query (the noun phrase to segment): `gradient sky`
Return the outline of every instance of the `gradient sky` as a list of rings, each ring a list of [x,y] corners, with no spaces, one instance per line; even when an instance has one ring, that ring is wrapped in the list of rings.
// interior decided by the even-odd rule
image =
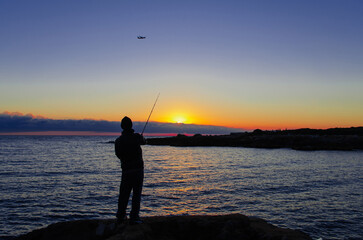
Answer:
[[[356,0],[336,1],[332,0],[240,1],[227,0],[211,1],[136,0],[78,1],[70,0],[38,1],[0,0],[0,111],[30,113],[56,119],[100,119],[115,121],[126,115],[137,121],[145,121],[158,93],[162,93],[151,120],[163,122],[178,122],[217,125],[250,129],[318,128],[363,126],[363,1]],[[137,40],[138,35],[146,36],[146,40]]]

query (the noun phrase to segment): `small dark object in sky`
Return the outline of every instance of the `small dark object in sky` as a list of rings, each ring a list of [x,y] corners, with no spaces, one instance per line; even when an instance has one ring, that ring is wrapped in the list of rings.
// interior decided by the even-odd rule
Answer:
[[[139,36],[141,35],[137,36],[137,39],[145,39],[147,37],[143,36]]]

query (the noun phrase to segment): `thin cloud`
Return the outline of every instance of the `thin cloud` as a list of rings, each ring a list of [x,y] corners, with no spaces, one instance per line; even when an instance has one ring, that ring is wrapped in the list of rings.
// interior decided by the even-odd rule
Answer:
[[[36,116],[32,114],[28,114],[4,112],[0,114],[0,133],[32,132],[51,131],[70,131],[115,132],[121,132],[120,122],[116,121],[96,120],[82,119],[84,120],[73,120],[69,119],[59,120],[46,118],[42,116]],[[179,133],[194,134],[198,133],[203,134],[227,134],[233,132],[245,131],[243,129],[231,128],[220,126],[189,124],[166,123],[154,122],[150,122],[145,131],[147,133]],[[133,127],[136,132],[141,132],[144,126],[145,122],[134,122]]]
[[[20,117],[25,116],[38,119],[46,119],[46,117],[39,115],[34,115],[30,113],[26,114],[25,114],[18,112],[14,112],[4,111],[4,112],[0,114],[1,115],[16,116]]]

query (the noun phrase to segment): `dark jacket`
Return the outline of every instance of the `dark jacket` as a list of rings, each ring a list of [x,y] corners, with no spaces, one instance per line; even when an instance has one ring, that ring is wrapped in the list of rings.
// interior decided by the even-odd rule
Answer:
[[[115,153],[117,157],[121,160],[121,166],[122,170],[139,169],[143,169],[144,167],[141,145],[145,144],[145,139],[139,134],[133,132],[135,131],[131,129],[129,130],[124,130],[121,136],[116,139],[115,144]]]

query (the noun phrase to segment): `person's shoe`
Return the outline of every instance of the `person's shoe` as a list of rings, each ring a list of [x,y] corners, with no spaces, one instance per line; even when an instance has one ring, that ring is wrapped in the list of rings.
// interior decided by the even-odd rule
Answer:
[[[130,225],[135,225],[145,223],[138,217],[136,218],[130,218]]]
[[[127,220],[127,216],[126,215],[124,216],[117,217],[117,224],[121,224],[125,222]]]

